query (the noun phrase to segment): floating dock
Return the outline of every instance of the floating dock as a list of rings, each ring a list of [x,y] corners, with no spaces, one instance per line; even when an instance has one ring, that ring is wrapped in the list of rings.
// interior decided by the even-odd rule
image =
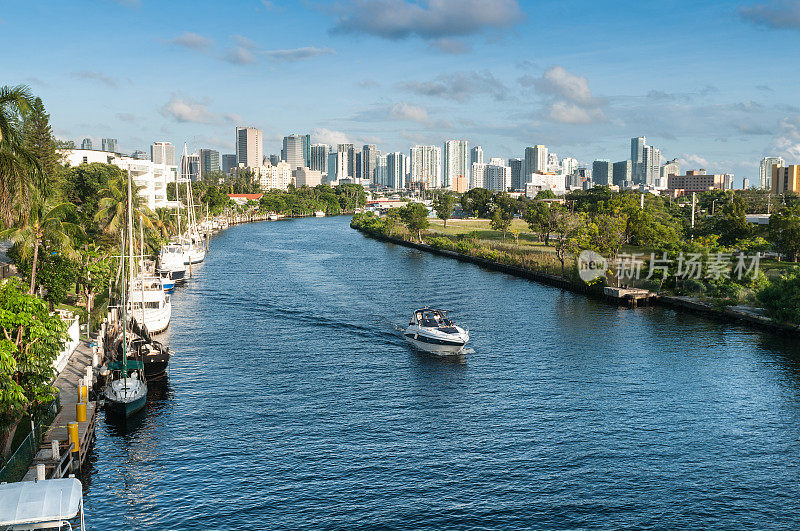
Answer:
[[[653,299],[657,298],[657,294],[644,289],[631,288],[613,287],[608,286],[604,287],[604,298],[617,302],[619,304],[624,304],[633,307],[639,306],[641,304],[647,304]]]

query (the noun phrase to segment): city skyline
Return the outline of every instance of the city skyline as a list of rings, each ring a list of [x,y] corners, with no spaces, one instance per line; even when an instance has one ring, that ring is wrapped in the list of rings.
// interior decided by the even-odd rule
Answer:
[[[320,7],[277,2],[233,2],[225,6],[235,17],[215,17],[215,6],[129,1],[62,5],[9,3],[0,16],[0,40],[9,51],[23,34],[35,37],[31,54],[5,54],[4,67],[9,84],[26,83],[46,102],[58,137],[79,142],[88,136],[99,147],[103,138],[119,138],[119,149],[129,153],[161,140],[233,154],[232,126],[251,125],[264,131],[264,154],[279,153],[283,137],[294,131],[309,133],[313,143],[375,144],[383,152],[405,151],[412,145],[441,145],[449,138],[483,146],[488,157],[521,158],[525,147],[543,144],[561,157],[573,156],[586,165],[597,159],[627,160],[628,139],[645,135],[666,159],[678,158],[683,167],[735,173],[738,184],[744,176],[757,184],[763,156],[783,157],[788,163],[800,159],[800,111],[793,100],[797,74],[790,69],[798,56],[796,2],[707,2],[700,6],[677,0],[665,6],[579,3],[565,7],[559,2],[516,2],[512,0],[437,1],[414,4],[400,0],[381,2],[355,1]],[[80,21],[55,33],[49,30],[77,12],[83,13]],[[701,34],[706,44],[698,55],[696,36]],[[592,40],[566,38],[591,31]],[[380,18],[381,10],[391,8],[392,17]],[[266,22],[275,30],[263,37]],[[413,55],[415,68],[403,67]],[[131,27],[120,32],[118,20]]]

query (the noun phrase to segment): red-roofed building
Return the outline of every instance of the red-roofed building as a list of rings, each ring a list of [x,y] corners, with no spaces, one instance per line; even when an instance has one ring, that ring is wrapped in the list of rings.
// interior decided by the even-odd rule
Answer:
[[[259,201],[264,194],[259,193],[257,194],[227,194],[231,200],[240,205],[244,205],[249,201]]]

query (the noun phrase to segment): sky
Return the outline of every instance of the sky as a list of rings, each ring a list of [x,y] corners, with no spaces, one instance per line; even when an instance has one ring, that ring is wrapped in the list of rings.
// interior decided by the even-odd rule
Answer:
[[[4,0],[0,15],[0,85],[26,84],[46,104],[56,136],[78,142],[83,138],[117,137],[120,151],[148,150],[153,140],[232,153],[236,125],[256,126],[264,131],[264,154],[278,153],[283,135],[311,133],[313,143],[375,143],[383,152],[406,151],[412,144],[441,144],[448,139],[465,139],[484,148],[485,157],[523,157],[524,147],[542,143],[561,157],[572,156],[586,164],[595,159],[626,160],[630,155],[630,137],[643,136],[668,159],[679,158],[683,170],[703,168],[714,173],[732,172],[757,184],[759,159],[774,154],[798,164],[800,154],[800,0],[723,1],[441,0],[340,0],[335,2],[263,0],[73,0],[69,1]]]

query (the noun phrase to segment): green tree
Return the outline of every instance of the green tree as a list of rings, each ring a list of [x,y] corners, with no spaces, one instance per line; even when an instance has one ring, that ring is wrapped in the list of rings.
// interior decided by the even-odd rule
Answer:
[[[749,237],[752,232],[752,226],[746,221],[745,204],[741,197],[733,195],[731,200],[715,207],[715,214],[712,219],[712,232],[720,236],[719,240],[722,245],[728,246],[733,245],[738,241]]]
[[[478,218],[484,218],[488,216],[491,210],[492,202],[492,195],[490,191],[484,188],[473,188],[462,195],[460,200],[463,210],[470,212]]]
[[[44,108],[41,98],[36,97],[29,113],[25,118],[23,129],[23,138],[25,147],[36,159],[43,174],[39,188],[39,192],[49,197],[57,180],[58,174],[61,169],[61,156],[56,150],[56,144],[49,121],[50,117]]]
[[[449,194],[445,193],[437,196],[433,203],[433,207],[439,219],[443,220],[444,228],[446,228],[447,220],[451,217],[455,200],[455,198]]]
[[[91,234],[95,231],[94,227],[89,229],[90,224],[94,226],[100,202],[106,189],[109,187],[109,183],[124,181],[126,176],[122,169],[115,165],[98,163],[92,163],[66,168],[63,172],[63,177],[61,181],[62,193],[66,200],[76,205],[81,217],[81,223],[87,228],[87,232]],[[124,189],[125,195],[128,189]]]
[[[505,241],[506,234],[512,224],[513,218],[513,213],[504,211],[501,207],[496,207],[493,213],[490,224],[492,230],[501,231],[503,240]]]
[[[544,202],[533,202],[528,208],[523,216],[524,221],[528,224],[529,228],[538,235],[539,240],[548,245],[554,221],[554,212],[551,207],[550,203]]]
[[[127,218],[128,204],[128,177],[121,172],[109,180],[107,187],[100,191],[101,197],[95,217],[103,231],[112,236],[118,235],[124,226]],[[146,200],[139,192],[143,187],[131,182],[131,205],[134,219],[143,219],[144,226],[150,229],[153,225],[153,214],[147,205]]]
[[[403,223],[411,233],[416,233],[419,243],[422,243],[422,236],[421,231],[429,227],[428,210],[422,203],[409,203],[399,209],[399,216]]]
[[[95,244],[88,242],[79,253],[77,277],[77,282],[80,287],[80,293],[86,307],[90,320],[94,307],[94,302],[96,295],[107,290],[114,272],[114,268],[111,259]]]
[[[541,190],[536,194],[535,198],[536,200],[545,199],[557,199],[557,197],[555,193],[551,190],[547,189],[548,190]]]
[[[568,257],[589,246],[589,234],[587,230],[588,222],[588,218],[586,214],[581,212],[575,213],[569,211],[561,205],[553,205],[554,222],[553,227],[556,255],[561,265],[561,271],[562,277],[566,275],[565,268],[565,262]]]
[[[786,208],[778,212],[773,213],[770,218],[768,228],[769,239],[776,247],[780,252],[786,254],[792,261],[797,262],[800,255],[800,203]]]
[[[39,259],[39,252],[44,244],[50,251],[58,251],[70,256],[74,254],[73,246],[74,238],[78,237],[82,232],[80,227],[71,221],[74,217],[74,206],[70,203],[56,203],[46,200],[41,195],[35,194],[28,201],[26,215],[20,217],[16,224],[7,230],[0,232],[1,236],[9,239],[19,247],[19,256],[22,261],[31,258],[30,293],[35,293],[36,277]]]
[[[19,282],[12,279],[0,284],[0,329],[3,333],[0,340],[0,427],[7,428],[21,418],[26,411],[35,406],[48,403],[57,397],[57,389],[51,385],[54,375],[53,362],[63,348],[66,338],[66,325],[59,317],[50,313],[45,302],[36,297],[24,294]]]
[[[13,87],[6,86],[0,87],[0,215],[7,226],[11,224],[14,218],[13,203],[24,195],[29,185],[34,184],[36,177],[41,178],[41,168],[35,155],[24,143],[23,124],[25,118],[33,109],[34,100],[28,87],[20,85]]]

